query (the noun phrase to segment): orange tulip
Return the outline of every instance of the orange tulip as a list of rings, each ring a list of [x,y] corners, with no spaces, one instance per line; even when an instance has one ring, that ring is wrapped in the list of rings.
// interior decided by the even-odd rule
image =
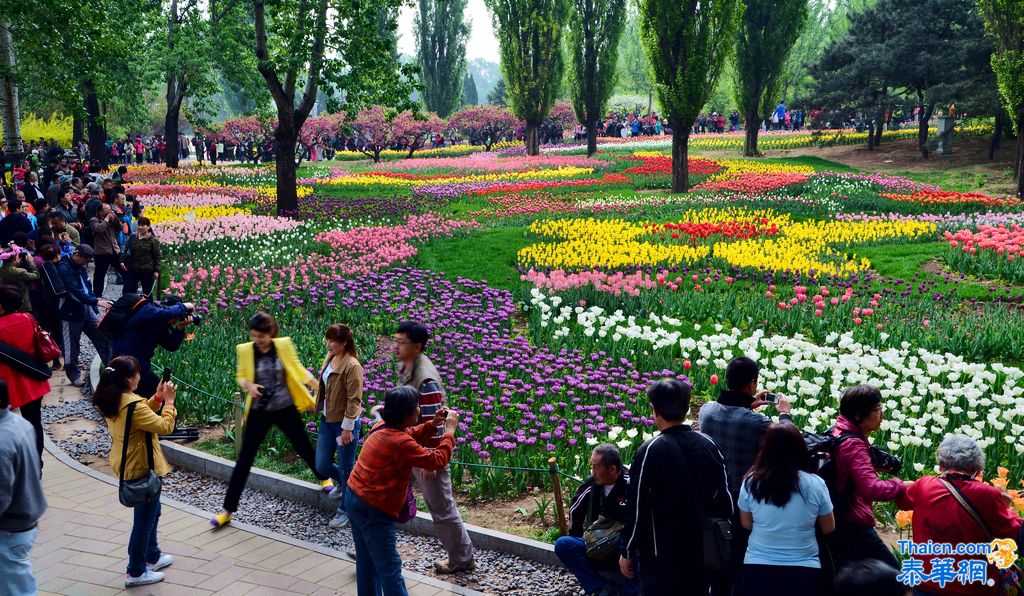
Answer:
[[[901,510],[896,513],[895,519],[896,523],[899,528],[905,528],[911,525],[912,521],[913,511],[905,511]]]

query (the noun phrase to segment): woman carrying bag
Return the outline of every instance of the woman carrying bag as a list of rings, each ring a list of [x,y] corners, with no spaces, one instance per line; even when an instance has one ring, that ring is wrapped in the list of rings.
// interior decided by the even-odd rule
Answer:
[[[157,528],[161,512],[159,479],[172,470],[163,455],[156,435],[169,433],[174,429],[176,414],[174,403],[176,388],[172,382],[161,382],[155,396],[148,401],[134,393],[141,378],[139,362],[132,356],[121,356],[111,360],[104,372],[92,397],[92,402],[106,420],[111,438],[110,464],[113,470],[117,470],[121,479],[120,496],[122,503],[134,507],[134,521],[128,544],[129,560],[125,580],[125,588],[161,582],[165,576],[160,570],[172,564],[174,560],[171,555],[162,554],[157,542]],[[132,488],[148,481],[147,502],[126,502],[126,486]]]
[[[18,351],[24,355],[20,360],[30,359],[35,361],[34,366],[41,369],[42,374],[48,372],[49,367],[37,358],[36,330],[39,326],[31,314],[20,312],[23,305],[22,293],[16,288],[9,286],[0,286],[0,345],[0,351]],[[18,410],[25,419],[32,424],[36,434],[36,444],[41,462],[44,441],[41,414],[42,397],[51,391],[49,382],[38,375],[30,375],[28,370],[23,370],[14,362],[5,358],[0,358],[0,380],[6,381],[9,391],[10,408]]]
[[[271,427],[276,425],[288,439],[295,450],[321,482],[321,487],[328,492],[333,489],[332,480],[316,471],[315,452],[307,436],[300,412],[312,411],[316,404],[307,387],[314,390],[318,388],[317,380],[300,362],[290,338],[278,336],[278,325],[270,314],[259,312],[250,319],[249,330],[252,341],[236,346],[237,364],[236,382],[248,394],[244,414],[246,421],[242,445],[231,476],[222,512],[209,520],[214,527],[220,527],[230,522],[233,514],[237,510],[240,498],[259,448]]]

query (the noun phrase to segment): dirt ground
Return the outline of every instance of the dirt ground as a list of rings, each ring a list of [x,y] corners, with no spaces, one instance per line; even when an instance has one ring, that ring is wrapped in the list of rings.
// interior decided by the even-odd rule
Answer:
[[[823,148],[811,147],[787,150],[765,150],[765,156],[772,158],[805,156],[809,155],[836,162],[868,172],[889,174],[901,172],[925,173],[932,172],[942,175],[980,176],[977,190],[990,194],[1012,194],[1014,190],[1012,175],[1008,173],[1012,168],[1016,140],[1003,141],[993,160],[988,160],[989,137],[955,139],[952,155],[939,155],[933,152],[927,160],[922,157],[915,140],[884,142],[872,151],[867,149],[866,144],[849,145]],[[735,152],[700,152],[710,157],[735,157]]]

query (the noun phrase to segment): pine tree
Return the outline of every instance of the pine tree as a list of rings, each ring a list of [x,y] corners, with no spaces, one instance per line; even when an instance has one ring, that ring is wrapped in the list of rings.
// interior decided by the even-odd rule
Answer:
[[[477,86],[471,73],[467,73],[464,80],[463,85],[462,98],[461,102],[463,107],[475,105],[479,103]]]

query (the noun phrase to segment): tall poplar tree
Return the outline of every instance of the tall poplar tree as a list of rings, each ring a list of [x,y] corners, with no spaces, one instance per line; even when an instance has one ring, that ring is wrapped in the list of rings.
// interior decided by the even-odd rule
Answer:
[[[479,103],[478,90],[474,79],[471,73],[467,73],[464,80],[462,94],[462,105],[463,107],[475,105]]]
[[[659,102],[667,114],[672,131],[672,191],[678,193],[688,191],[688,141],[692,124],[714,90],[724,64],[735,47],[735,36],[739,20],[742,16],[743,4],[737,0],[638,0],[641,39],[655,76],[656,92]]]
[[[735,99],[746,121],[745,155],[751,157],[759,155],[757,144],[759,129],[763,119],[776,106],[785,76],[785,65],[797,39],[805,26],[808,14],[808,0],[746,0],[746,9],[738,27],[735,60]]]
[[[556,100],[564,72],[564,60],[561,47],[561,38],[568,10],[568,0],[484,0],[492,13],[495,29],[500,45],[501,69],[507,89],[508,103],[514,114],[526,123],[525,138],[527,154],[539,155],[538,130]]]
[[[1024,3],[1019,0],[978,0],[985,23],[993,42],[993,52],[991,63],[1005,107],[1011,118],[1017,134],[1017,146],[1014,170],[1017,182],[1017,195],[1024,198]]]
[[[597,150],[596,123],[604,116],[609,98],[614,90],[620,38],[624,27],[625,0],[571,0],[566,38],[570,59],[570,69],[569,84],[576,118],[587,127],[587,155],[592,156]]]
[[[414,20],[414,29],[417,46],[417,57],[420,68],[420,80],[423,87],[423,100],[428,111],[435,112],[440,118],[447,118],[460,107],[466,67],[465,56],[470,27],[464,22],[465,0],[418,0],[418,12]]]

